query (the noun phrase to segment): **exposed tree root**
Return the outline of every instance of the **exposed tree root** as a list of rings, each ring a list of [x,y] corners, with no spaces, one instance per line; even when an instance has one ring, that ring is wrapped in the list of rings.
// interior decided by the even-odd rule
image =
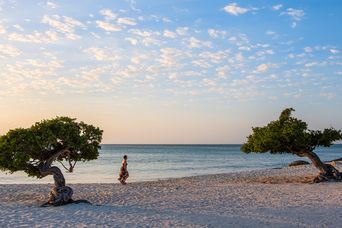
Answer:
[[[54,205],[54,206],[58,206],[69,203],[71,200],[72,202],[73,189],[68,186],[62,186],[56,187],[57,186],[53,187],[49,193],[49,198],[48,203]]]
[[[326,182],[328,181],[333,182],[333,181],[337,182],[342,181],[342,175],[333,165],[329,164],[325,164],[326,168],[327,168],[328,172],[320,172],[318,176],[314,178],[313,182],[315,183]]]

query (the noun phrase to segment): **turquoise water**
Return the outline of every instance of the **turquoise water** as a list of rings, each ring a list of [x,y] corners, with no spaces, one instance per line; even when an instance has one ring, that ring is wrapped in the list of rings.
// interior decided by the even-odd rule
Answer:
[[[128,182],[146,181],[170,178],[209,174],[223,173],[270,168],[277,168],[287,166],[287,164],[295,160],[306,160],[290,154],[283,154],[275,155],[267,153],[261,154],[254,153],[246,154],[240,151],[240,145],[103,145],[98,160],[77,164],[73,173],[65,173],[67,183],[117,183],[117,178],[123,154],[128,154],[128,168],[130,175]],[[22,173],[6,174],[0,171],[0,184],[41,183],[53,183],[52,175],[41,179],[31,178]],[[323,161],[331,160],[342,157],[342,145],[334,145],[329,148],[318,148],[316,151]]]

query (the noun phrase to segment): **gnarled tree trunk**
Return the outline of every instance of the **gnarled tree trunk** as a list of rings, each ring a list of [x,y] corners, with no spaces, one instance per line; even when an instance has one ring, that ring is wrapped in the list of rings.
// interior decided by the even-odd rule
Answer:
[[[39,170],[42,177],[44,177],[48,175],[53,175],[55,185],[51,190],[49,194],[49,199],[47,203],[56,206],[58,206],[72,202],[74,201],[72,199],[73,191],[71,187],[65,185],[65,179],[61,171],[58,167],[54,166],[51,167],[52,162],[57,158],[62,155],[70,152],[67,150],[62,150],[52,156],[44,162],[39,165]]]
[[[342,181],[342,174],[334,167],[332,165],[323,163],[316,153],[306,150],[302,150],[298,152],[295,154],[301,157],[305,157],[309,158],[314,166],[320,171],[317,177],[315,177],[314,182],[316,183],[326,181]]]

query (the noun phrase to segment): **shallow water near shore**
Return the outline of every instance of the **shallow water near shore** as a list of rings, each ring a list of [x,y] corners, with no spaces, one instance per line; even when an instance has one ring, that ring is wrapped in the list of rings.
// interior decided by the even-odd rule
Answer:
[[[149,181],[171,178],[211,174],[226,173],[269,168],[278,168],[287,166],[291,162],[297,160],[307,160],[290,154],[279,154],[275,155],[267,153],[261,154],[254,153],[246,154],[240,151],[241,145],[237,144],[231,145],[127,145],[108,144],[102,145],[99,158],[93,161],[77,164],[73,173],[64,172],[67,183],[117,183],[117,178],[123,154],[128,154],[128,168],[130,175],[128,182]],[[52,176],[41,179],[31,178],[27,177],[25,173],[19,172],[12,174],[7,174],[4,172],[0,172],[0,184],[18,184],[53,183]],[[331,160],[342,157],[342,144],[334,145],[329,148],[318,148],[314,151],[320,156],[323,161]]]

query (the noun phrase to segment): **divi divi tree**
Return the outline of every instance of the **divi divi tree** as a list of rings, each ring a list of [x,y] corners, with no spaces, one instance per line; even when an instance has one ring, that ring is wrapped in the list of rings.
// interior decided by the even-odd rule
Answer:
[[[315,148],[319,146],[327,147],[331,146],[332,142],[342,139],[342,135],[340,130],[336,130],[333,128],[327,128],[322,131],[318,130],[309,130],[307,127],[307,123],[291,116],[293,108],[288,108],[283,110],[278,120],[272,121],[263,127],[256,127],[252,128],[253,133],[247,137],[247,142],[241,146],[241,150],[246,153],[255,152],[260,153],[269,152],[273,154],[290,153],[302,157],[306,157],[311,160],[312,164],[319,170],[319,175],[315,177],[314,182],[328,181],[329,180],[342,181],[342,174],[334,167],[332,165],[323,163],[319,157],[314,151]]]
[[[73,202],[72,197],[73,191],[70,187],[65,185],[65,180],[61,169],[53,164],[58,162],[69,172],[73,172],[74,168],[77,163],[97,159],[99,154],[100,145],[103,131],[96,127],[80,122],[76,122],[76,120],[68,117],[59,117],[49,120],[44,120],[35,124],[29,128],[19,128],[8,131],[8,133],[0,137],[0,169],[12,173],[18,171],[23,171],[33,177],[42,178],[49,175],[53,176],[55,186],[50,190],[48,204],[56,206],[68,203]]]

